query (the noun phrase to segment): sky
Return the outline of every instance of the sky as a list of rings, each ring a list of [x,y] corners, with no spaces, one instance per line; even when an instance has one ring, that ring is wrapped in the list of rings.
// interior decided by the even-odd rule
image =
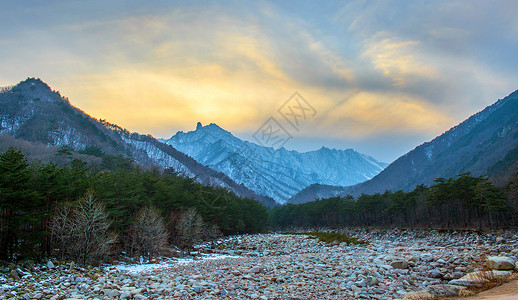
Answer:
[[[513,0],[419,1],[190,1],[56,0],[10,1],[0,0],[0,86],[14,85],[28,77],[38,77],[69,98],[72,104],[96,118],[102,118],[133,131],[166,139],[178,131],[193,131],[198,121],[204,124],[214,123],[242,138],[252,141],[272,119],[290,138],[284,145],[288,150],[309,151],[325,147],[343,149],[351,148],[385,162],[389,162],[456,125],[471,115],[518,89],[518,2]]]

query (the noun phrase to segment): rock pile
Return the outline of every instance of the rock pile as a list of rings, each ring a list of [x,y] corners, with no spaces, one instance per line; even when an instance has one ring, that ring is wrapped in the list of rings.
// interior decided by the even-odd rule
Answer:
[[[367,245],[325,243],[299,235],[266,234],[238,236],[222,239],[216,243],[216,249],[205,246],[200,247],[199,251],[214,252],[222,256],[182,263],[164,264],[162,268],[146,269],[139,272],[128,272],[114,266],[103,268],[83,269],[73,266],[54,263],[32,268],[8,270],[0,274],[0,299],[65,299],[69,298],[108,299],[295,299],[393,299],[397,298],[416,299],[431,299],[456,294],[470,284],[461,284],[474,276],[475,267],[488,260],[489,265],[508,270],[494,270],[496,276],[511,273],[510,266],[514,268],[518,253],[518,236],[510,232],[502,234],[479,234],[472,232],[447,232],[412,230],[350,230],[344,232],[371,242]]]

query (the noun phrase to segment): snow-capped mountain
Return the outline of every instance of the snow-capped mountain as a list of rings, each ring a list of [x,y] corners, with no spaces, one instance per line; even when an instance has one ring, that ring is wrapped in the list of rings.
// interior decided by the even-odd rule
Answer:
[[[487,107],[436,138],[419,146],[399,158],[372,179],[358,185],[346,187],[328,186],[316,184],[306,188],[292,197],[288,202],[295,203],[301,203],[311,201],[316,199],[348,194],[354,195],[380,193],[386,190],[399,190],[410,191],[420,184],[431,185],[436,177],[451,178],[463,173],[469,172],[476,176],[504,177],[508,174],[516,172],[518,164],[518,90],[508,96]]]
[[[89,146],[95,146],[101,149],[104,153],[114,155],[123,155],[144,166],[157,166],[165,169],[170,168],[185,176],[190,177],[203,184],[227,188],[240,196],[253,198],[268,206],[276,205],[273,200],[259,195],[242,185],[238,184],[224,174],[213,170],[201,164],[170,146],[159,142],[151,136],[132,133],[116,125],[103,120],[96,120],[77,108],[71,105],[68,99],[63,97],[39,79],[29,78],[14,86],[0,89],[0,134],[7,134],[26,141],[41,143],[51,146],[67,146],[76,151],[83,150]]]
[[[387,164],[380,162],[369,156],[357,152],[351,149],[343,150],[330,149],[323,147],[319,150],[302,153],[295,151],[289,151],[284,148],[275,151],[271,148],[267,148],[240,139],[215,124],[211,124],[204,126],[198,123],[195,131],[185,132],[180,131],[169,139],[161,141],[190,156],[202,164],[227,175],[235,181],[244,185],[258,193],[272,198],[279,203],[283,203],[293,195],[305,187],[314,183],[345,186],[352,185],[368,180],[383,170]]]

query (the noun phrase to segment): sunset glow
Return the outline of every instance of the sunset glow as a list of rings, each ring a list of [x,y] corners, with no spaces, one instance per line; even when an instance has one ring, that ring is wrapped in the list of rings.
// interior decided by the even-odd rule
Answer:
[[[105,119],[131,130],[160,137],[169,137],[179,130],[193,130],[197,122],[214,123],[246,139],[269,117],[280,118],[276,110],[297,90],[319,113],[303,125],[287,148],[301,150],[317,149],[322,147],[352,148],[388,162],[421,143],[439,134],[517,88],[518,6],[515,1],[414,1],[408,2],[366,1],[306,2],[292,1],[220,2],[198,1],[155,1],[147,2],[114,0],[108,4],[104,1],[34,1],[29,5],[20,0],[6,5],[0,13],[0,25],[7,33],[0,41],[0,86],[12,85],[28,77],[38,77],[70,99],[71,103],[95,117]]]

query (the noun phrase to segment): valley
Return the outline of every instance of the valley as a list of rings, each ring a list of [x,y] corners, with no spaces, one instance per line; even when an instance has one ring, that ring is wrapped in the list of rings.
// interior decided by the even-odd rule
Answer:
[[[491,282],[512,276],[517,258],[518,234],[510,229],[517,224],[517,148],[518,92],[513,93],[433,140],[415,148],[389,165],[352,150],[321,149],[302,153],[281,148],[275,151],[239,139],[215,124],[198,124],[195,131],[177,133],[168,140],[158,140],[151,136],[131,132],[105,120],[91,118],[39,79],[30,78],[0,92],[0,192],[3,208],[14,213],[14,217],[2,217],[0,253],[5,261],[0,274],[0,299],[20,298],[53,299],[91,298],[96,299],[214,299],[218,298],[243,299],[422,299],[466,295],[478,291],[480,276],[491,276]],[[362,244],[319,241],[306,235],[278,234],[279,229],[328,227],[368,243]],[[500,258],[508,262],[506,267],[485,273],[486,261]],[[89,217],[101,229],[92,233],[94,239],[86,238],[84,227]],[[380,229],[393,227],[430,229]],[[91,241],[81,247],[76,241]],[[49,260],[45,265],[32,260]]]
[[[0,290],[0,300],[163,300],[168,299],[351,300],[355,299],[390,300],[518,299],[518,17],[517,0],[314,1],[233,0],[221,1],[114,0],[54,1],[3,1],[0,11]]]

